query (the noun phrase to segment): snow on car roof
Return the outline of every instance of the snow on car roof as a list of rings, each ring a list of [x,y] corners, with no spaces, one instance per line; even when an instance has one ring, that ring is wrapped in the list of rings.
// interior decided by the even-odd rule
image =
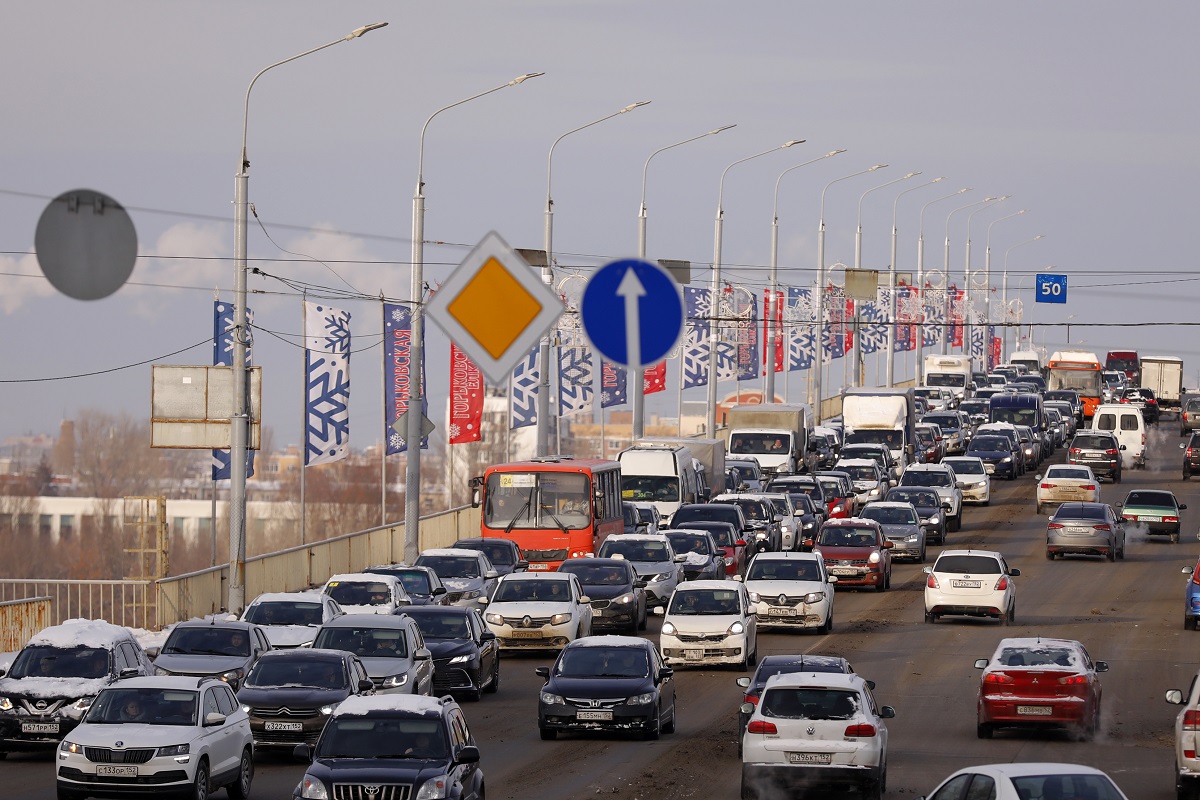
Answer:
[[[575,640],[567,646],[573,649],[579,647],[605,646],[610,647],[618,646],[639,647],[645,647],[647,640],[640,637],[613,635],[603,635],[599,636],[592,636]]]
[[[667,541],[665,534],[614,534],[606,537],[605,541],[615,540],[616,541],[654,541],[658,542]]]
[[[841,459],[838,461],[836,466],[840,467],[845,466],[868,466],[878,463],[872,459],[866,458],[852,458],[850,459]]]
[[[111,646],[114,642],[128,640],[132,635],[128,629],[102,620],[70,619],[59,625],[47,627],[31,638],[27,644],[64,648],[81,647],[94,647],[103,648]]]
[[[570,581],[570,573],[531,571],[530,572],[510,573],[500,577],[501,582],[532,580],[553,580]],[[619,537],[610,535],[610,539]]]
[[[345,573],[332,575],[326,582],[327,586],[337,583],[371,582],[374,583],[400,580],[394,576],[377,573]]]
[[[773,688],[781,686],[792,686],[801,687],[808,686],[857,689],[864,685],[864,679],[855,673],[829,672],[811,672],[801,671],[795,672],[779,673],[770,677],[764,686],[764,691]]]
[[[443,699],[421,695],[397,694],[384,694],[382,695],[352,695],[340,703],[334,712],[334,716],[355,715],[364,715],[372,712],[385,711],[394,711],[427,714],[432,712],[439,714],[443,705]]]
[[[478,550],[463,548],[435,548],[422,551],[420,555],[437,556],[453,556],[476,557],[481,554]]]
[[[266,602],[304,602],[321,603],[321,596],[318,591],[287,592],[272,592],[260,594],[248,605],[254,605]]]

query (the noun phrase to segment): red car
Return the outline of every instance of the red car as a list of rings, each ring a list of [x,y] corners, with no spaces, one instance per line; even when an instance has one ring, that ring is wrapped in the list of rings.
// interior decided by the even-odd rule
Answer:
[[[853,587],[873,588],[877,591],[884,591],[890,587],[892,568],[891,550],[894,544],[884,536],[881,526],[876,521],[859,518],[828,520],[823,524],[814,542],[813,552],[819,552],[823,557],[829,574],[837,577],[836,588]]]
[[[921,463],[939,463],[945,455],[944,437],[939,426],[932,424],[919,424],[915,427]]]
[[[1108,671],[1107,662],[1093,661],[1082,644],[1077,640],[1038,638],[1003,638],[990,659],[977,659],[975,667],[983,670],[977,705],[977,736],[989,740],[997,727],[1066,727],[1080,740],[1091,740],[1100,721],[1102,687],[1097,674]]]
[[[835,470],[823,470],[816,473],[816,478],[821,484],[827,496],[831,500],[827,507],[828,518],[847,518],[857,515],[856,497],[851,475],[845,471]]]

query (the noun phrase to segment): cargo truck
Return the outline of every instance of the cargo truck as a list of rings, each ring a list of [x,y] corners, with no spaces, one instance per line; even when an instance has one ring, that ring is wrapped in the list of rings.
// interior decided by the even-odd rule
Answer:
[[[844,444],[861,443],[879,443],[887,446],[892,456],[897,472],[902,472],[904,468],[915,461],[915,430],[916,422],[914,392],[912,388],[853,388],[847,390],[843,397],[843,408]]]
[[[1153,356],[1147,355],[1140,358],[1140,387],[1153,390],[1157,399],[1160,411],[1179,412],[1183,393],[1183,363],[1181,358],[1170,356]]]
[[[622,496],[623,500],[653,502],[663,516],[669,518],[682,503],[705,503],[713,496],[724,491],[724,441],[714,439],[671,437],[642,437],[618,455],[622,470]]]
[[[750,456],[757,459],[764,473],[772,475],[783,475],[815,471],[818,456],[810,446],[814,430],[814,421],[811,409],[807,404],[759,404],[733,406],[726,414],[725,421],[728,428],[727,453],[731,456]]]
[[[930,354],[925,357],[923,383],[925,387],[949,389],[960,401],[972,396],[972,375],[974,367],[970,356]]]

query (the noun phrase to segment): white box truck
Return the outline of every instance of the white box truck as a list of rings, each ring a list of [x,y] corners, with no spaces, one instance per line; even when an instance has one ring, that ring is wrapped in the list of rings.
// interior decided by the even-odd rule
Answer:
[[[758,404],[733,406],[727,413],[724,421],[728,427],[727,452],[730,456],[751,456],[757,459],[764,473],[771,475],[783,475],[814,471],[817,457],[810,447],[814,426],[812,411],[807,404]]]
[[[844,445],[859,443],[886,444],[900,473],[915,460],[915,391],[911,388],[851,388],[843,396]]]
[[[949,388],[960,401],[972,395],[970,388],[972,383],[973,361],[970,356],[930,354],[925,357],[924,365],[923,386],[937,388]]]
[[[1170,356],[1147,356],[1141,356],[1141,372],[1140,387],[1152,389],[1158,401],[1160,412],[1167,411],[1178,413],[1183,392],[1183,362],[1181,358]]]
[[[621,452],[617,459],[621,465],[621,496],[624,501],[651,502],[663,517],[669,519],[682,504],[705,502],[708,491],[704,464],[699,460],[685,440],[671,440],[653,441],[639,440]]]

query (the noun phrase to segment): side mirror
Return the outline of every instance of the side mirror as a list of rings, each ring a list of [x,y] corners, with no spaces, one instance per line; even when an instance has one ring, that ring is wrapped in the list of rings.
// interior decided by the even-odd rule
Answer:
[[[497,638],[494,632],[489,629],[483,631],[480,635],[480,641],[483,642],[493,641]]]
[[[432,657],[431,651],[427,648],[423,647],[418,649],[414,652],[414,658],[417,660],[430,660]]]
[[[1104,661],[1094,661],[1095,672],[1105,672],[1109,671],[1109,665]]]
[[[881,706],[880,713],[880,717],[886,719],[895,717],[895,710],[892,706]]]
[[[434,597],[445,595],[448,591],[443,587],[437,587],[432,591],[431,596]]]
[[[304,763],[311,763],[312,759],[312,750],[309,744],[300,744],[295,747],[293,751],[293,760]]]
[[[458,752],[455,759],[455,763],[460,764],[478,763],[480,759],[480,752],[477,746],[471,745],[464,745]]]
[[[1181,502],[1178,506],[1179,510],[1185,510],[1187,509],[1187,505]]]
[[[140,670],[136,667],[128,667],[121,670],[116,678],[120,679],[124,679],[136,677],[140,676]],[[0,677],[3,677],[3,672],[0,672]]]
[[[836,584],[839,580],[837,576],[829,575],[831,576],[827,576],[827,583],[832,584]]]
[[[1182,574],[1190,574],[1193,572],[1193,568],[1188,566],[1184,566],[1181,571]],[[0,677],[2,677],[3,673],[0,673]]]
[[[591,602],[591,598],[585,595],[584,595],[579,598],[579,602],[582,604],[588,604]]]
[[[747,547],[747,542],[743,539],[739,539],[735,541],[735,547]]]
[[[472,508],[478,508],[481,504],[481,492],[477,487],[472,490],[471,500],[471,504]]]
[[[528,561],[524,560],[518,560],[514,566],[514,572],[523,572],[528,570],[529,565]]]
[[[927,574],[932,574],[933,570],[933,566],[926,566],[922,568],[922,573]]]
[[[745,703],[741,704],[738,710],[743,714],[749,715],[753,713],[755,709],[755,705],[746,701]]]
[[[480,606],[486,606],[488,602],[488,597],[481,597],[476,600]]]
[[[490,569],[485,572],[484,577],[486,579],[496,579],[500,577],[499,572],[494,569]]]
[[[549,679],[549,671],[550,667],[546,666],[535,667],[535,675],[544,678]]]
[[[941,503],[941,507],[945,510],[947,510],[951,509],[952,505],[950,501],[945,501]]]
[[[1008,575],[1011,577],[1020,577],[1021,573],[1020,568],[1010,568]]]
[[[1186,449],[1186,444],[1184,443],[1180,443],[1179,446],[1180,449]]]
[[[204,723],[204,727],[217,726],[224,724],[226,720],[226,715],[216,712],[211,712],[205,716]]]
[[[669,678],[673,676],[673,668],[664,666],[659,673],[659,679],[662,680]]]
[[[1165,699],[1169,704],[1178,705],[1184,704],[1185,700],[1182,692],[1177,689],[1166,691]]]
[[[748,676],[743,676],[735,679],[736,685],[742,688],[748,688],[750,685],[752,679]]]
[[[894,541],[889,540],[882,542],[882,547],[885,549],[892,549],[895,545]]]
[[[740,575],[734,575],[732,579],[733,581],[738,582],[742,582],[744,578]],[[1187,571],[1189,570],[1184,570]]]
[[[974,663],[975,669],[985,669],[988,664],[988,659],[977,659]]]
[[[1127,450],[1127,446],[1123,444],[1122,443],[1119,447],[1119,450],[1123,451]]]
[[[662,606],[657,606],[652,609],[652,613],[656,615],[665,615],[665,608]]]

